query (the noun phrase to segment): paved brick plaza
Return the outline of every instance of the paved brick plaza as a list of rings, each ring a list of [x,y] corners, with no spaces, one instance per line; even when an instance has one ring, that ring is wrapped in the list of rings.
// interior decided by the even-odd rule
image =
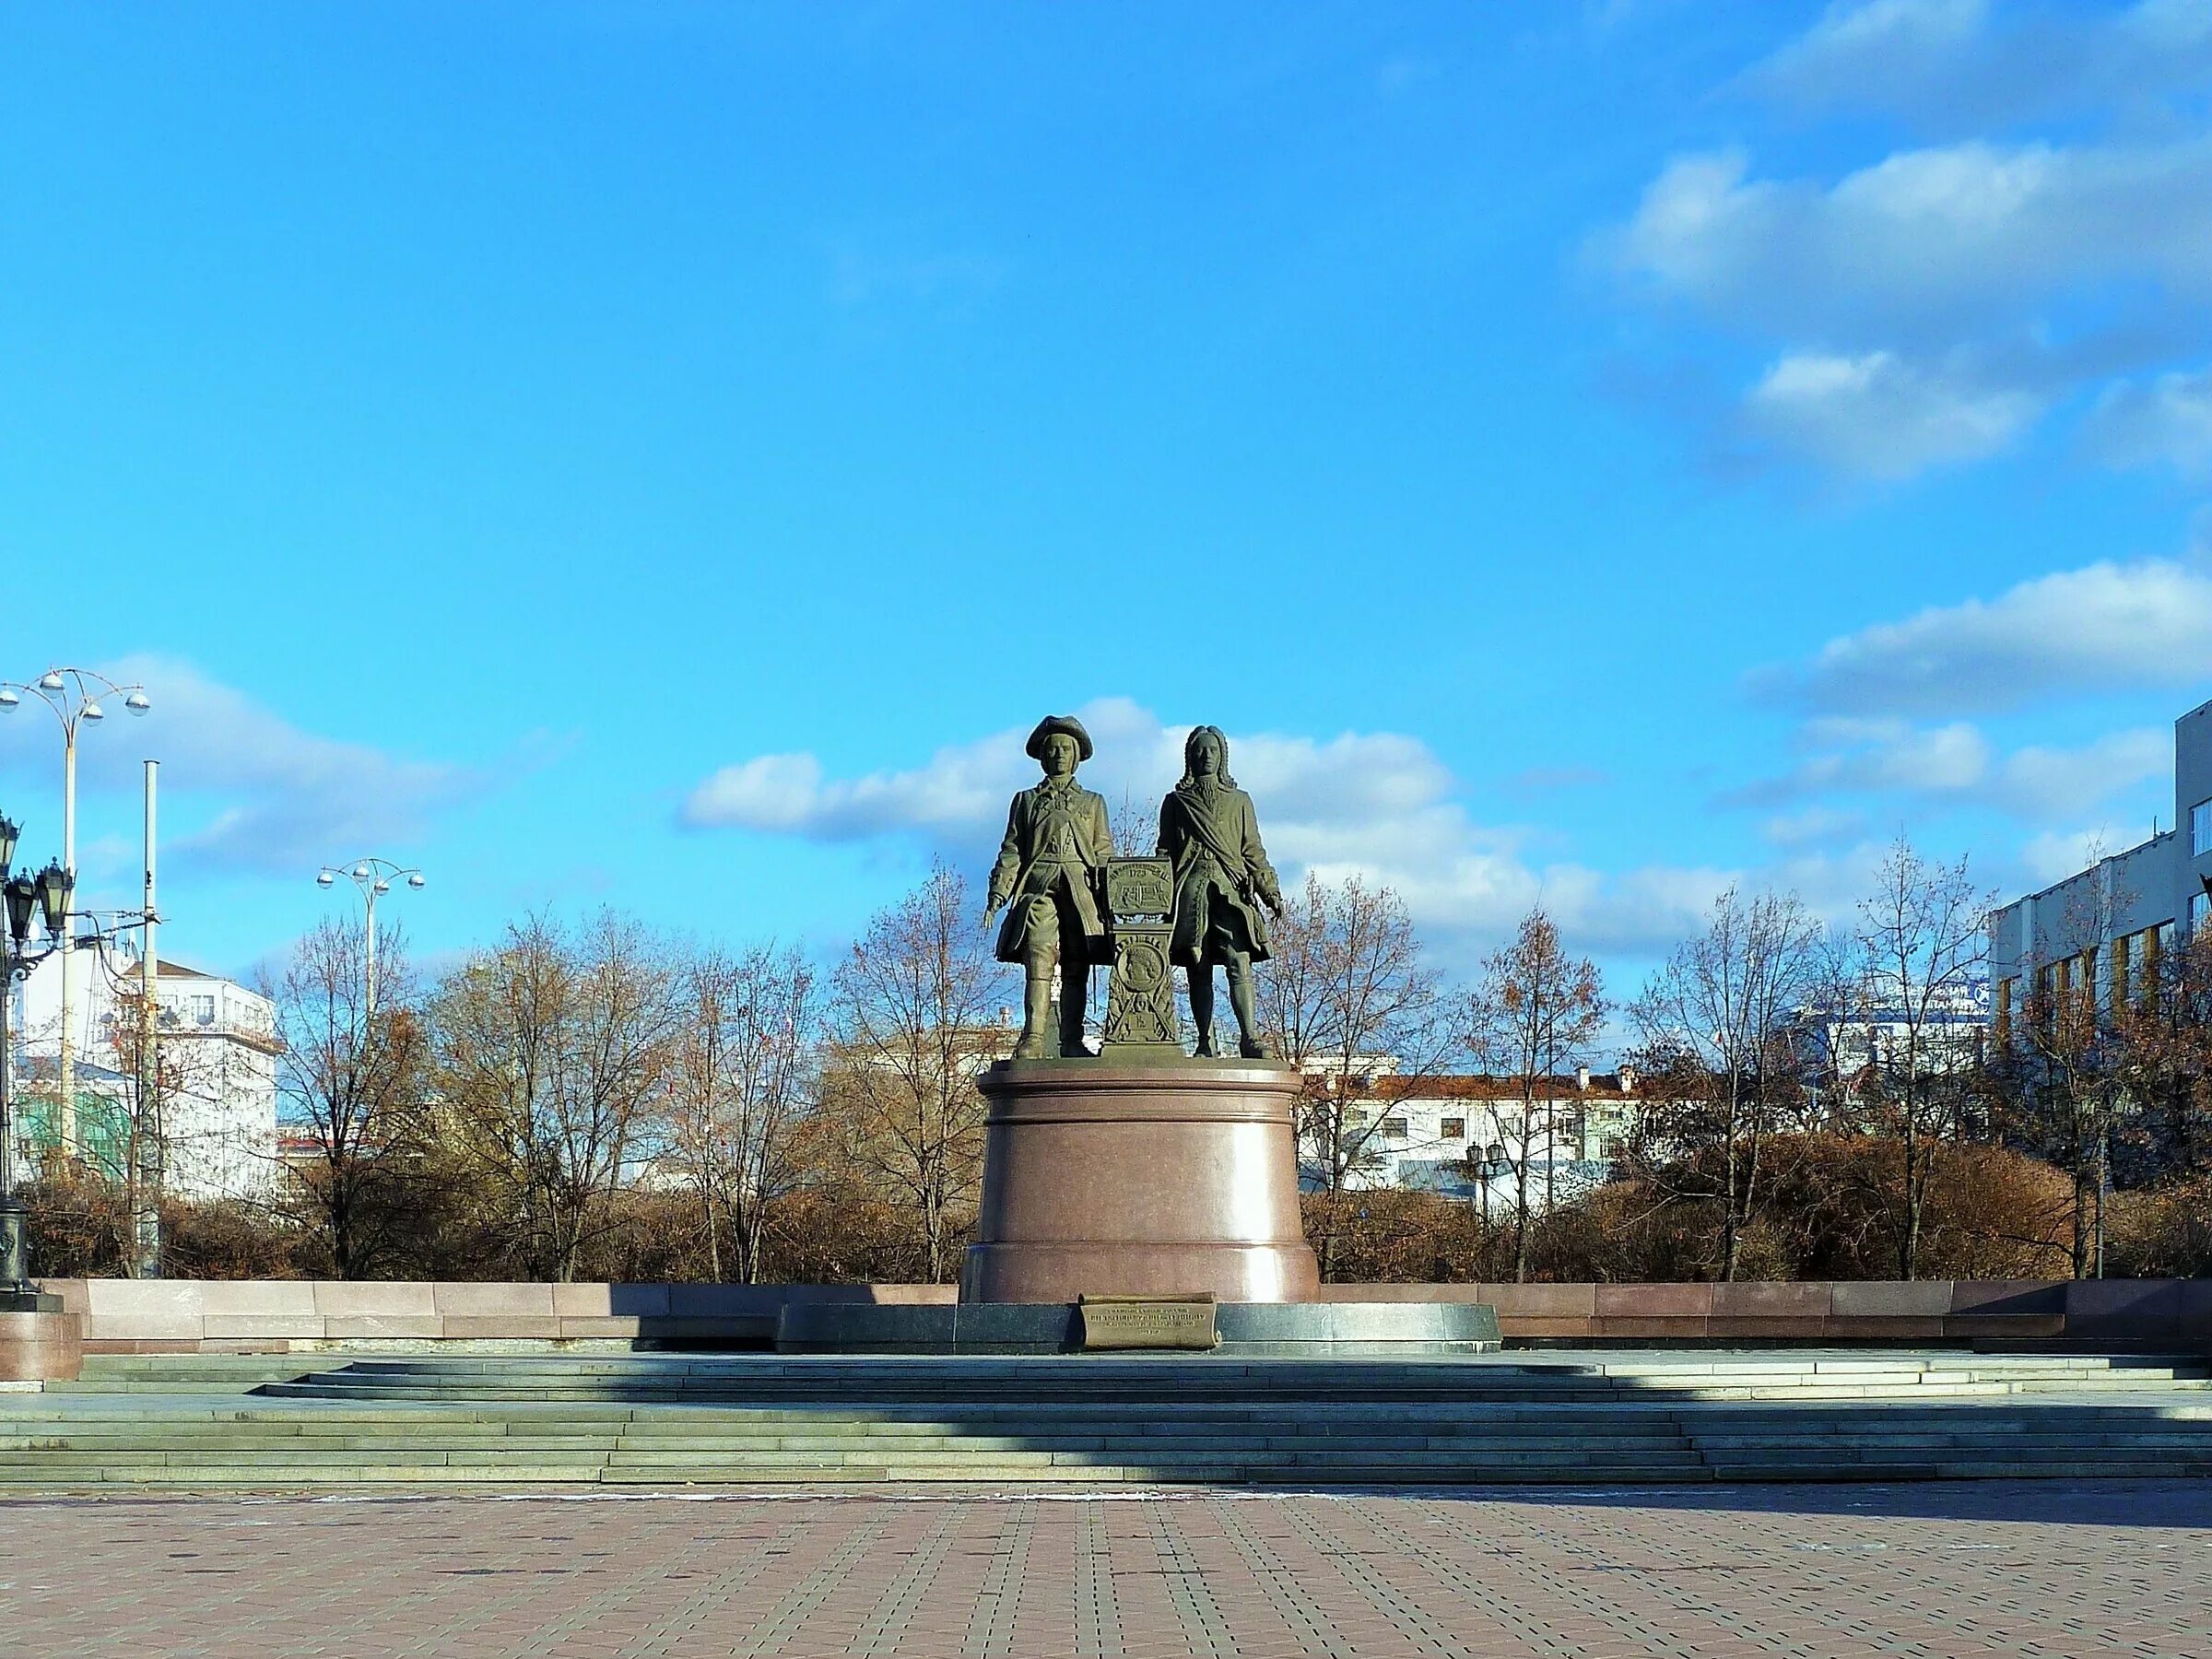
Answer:
[[[0,1587],[6,1651],[53,1655],[332,1654],[546,1655],[867,1654],[1664,1654],[2212,1655],[2212,1482],[2033,1483],[1400,1496],[860,1494],[831,1496],[23,1500],[0,1506],[13,1562]]]

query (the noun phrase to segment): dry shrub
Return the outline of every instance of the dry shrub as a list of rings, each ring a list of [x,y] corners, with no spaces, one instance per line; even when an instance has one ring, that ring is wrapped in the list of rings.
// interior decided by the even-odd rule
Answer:
[[[1479,1221],[1469,1205],[1426,1193],[1382,1189],[1302,1194],[1301,1206],[1307,1237],[1328,1264],[1328,1277],[1334,1282],[1466,1282],[1477,1277],[1483,1256]]]
[[[128,1273],[135,1227],[121,1187],[80,1172],[60,1172],[27,1184],[19,1193],[27,1207],[32,1274],[40,1277],[118,1277]],[[255,1206],[231,1202],[192,1202],[170,1196],[161,1205],[163,1273],[167,1277],[195,1279],[287,1278],[300,1277],[297,1233]]]
[[[2185,1277],[2212,1276],[2212,1176],[2146,1191],[2113,1194],[2107,1212],[2107,1273],[2140,1277]]]
[[[1898,1276],[1905,1220],[1902,1147],[1896,1140],[1831,1135],[1791,1135],[1770,1141],[1761,1198],[1740,1241],[1738,1278],[1876,1280]],[[1924,1278],[2037,1278],[2066,1272],[2070,1185],[2062,1172],[2020,1154],[1992,1147],[1937,1145],[1924,1149],[1930,1165],[1918,1262]],[[1605,1245],[1591,1265],[1597,1278],[1654,1282],[1713,1277],[1719,1256],[1719,1201],[1668,1198],[1663,1194],[1714,1179],[1716,1154],[1694,1160],[1694,1181],[1617,1182],[1594,1196]]]
[[[279,1279],[301,1277],[295,1248],[300,1235],[282,1224],[273,1224],[266,1213],[258,1207],[233,1202],[189,1203],[166,1199],[162,1206],[162,1269],[166,1277],[197,1279]]]
[[[837,1283],[904,1283],[926,1280],[930,1250],[918,1217],[912,1205],[893,1202],[871,1183],[859,1181],[831,1181],[804,1188],[770,1204],[763,1253],[763,1277],[771,1282]],[[948,1277],[956,1277],[966,1249],[974,1237],[975,1217],[971,1209],[947,1213],[944,1248]]]

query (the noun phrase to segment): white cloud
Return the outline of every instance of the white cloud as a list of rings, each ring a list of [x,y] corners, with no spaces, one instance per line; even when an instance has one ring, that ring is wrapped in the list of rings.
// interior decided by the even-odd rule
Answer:
[[[1992,782],[1992,794],[1997,803],[2024,819],[2050,821],[2077,814],[2137,785],[2170,776],[2173,763],[2172,735],[2169,729],[2145,728],[2113,734],[2077,749],[2029,747],[2007,756]]]
[[[1596,244],[1618,269],[1667,297],[1700,303],[1725,324],[1797,335],[1815,334],[1879,347],[1902,337],[1950,340],[1959,329],[1983,329],[1993,313],[2014,321],[2058,290],[2113,276],[2154,279],[2197,294],[2212,287],[2212,240],[2202,233],[2212,206],[2212,140],[2194,135],[2171,142],[2070,147],[1975,141],[1897,152],[1826,187],[1811,180],[1757,180],[1741,151],[1678,157],[1651,184],[1631,220]]]
[[[1994,758],[1990,744],[1978,728],[1961,722],[1936,727],[1914,727],[1903,722],[1887,721],[1837,725],[1806,747],[1818,750],[1784,777],[1762,781],[1724,797],[1735,805],[1773,804],[1833,793],[1958,794],[1983,784],[1991,774]]]
[[[2055,823],[2073,818],[2124,792],[2169,774],[2172,759],[2171,733],[2154,727],[2118,732],[2075,749],[2035,745],[2001,754],[1980,729],[1966,722],[1920,727],[1902,721],[1808,723],[1800,738],[1815,752],[1786,775],[1754,783],[1724,798],[1731,804],[1755,806],[1812,801],[1814,806],[1768,819],[1762,828],[1769,839],[1784,845],[1831,840],[1862,818],[1835,805],[1833,796],[1895,796],[1930,803],[1983,806],[2030,823]]]
[[[483,778],[459,767],[397,758],[380,749],[303,732],[232,688],[212,680],[186,663],[160,656],[131,656],[101,669],[119,683],[144,683],[154,706],[140,721],[112,716],[104,724],[129,732],[100,730],[79,739],[80,834],[87,820],[86,793],[136,790],[141,759],[159,759],[164,796],[212,808],[209,822],[163,843],[167,867],[309,873],[324,862],[405,844],[420,836],[432,814],[483,787]],[[51,715],[29,698],[0,730],[0,751],[18,764],[43,764],[50,749],[58,754],[59,735]]]
[[[1886,349],[1852,356],[1796,352],[1780,359],[1745,398],[1745,424],[1749,434],[1846,473],[1880,479],[1907,478],[1933,465],[1981,460],[2003,450],[2042,413],[2042,400],[2025,390],[1983,384],[1957,366],[1915,366]]]
[[[2212,273],[2212,142],[2200,113],[2187,112],[2088,138],[1977,134],[1896,149],[1830,176],[1763,176],[1742,148],[1677,155],[1662,168],[1625,221],[1592,238],[1590,256],[1638,293],[1759,349],[1765,363],[1743,392],[1732,428],[1756,455],[1797,457],[1840,474],[1888,482],[1999,454],[2080,392],[2106,394],[2096,452],[2127,465],[2154,458],[2194,468],[2206,447],[2200,385],[2171,371],[2176,355],[2204,350]],[[1880,0],[1831,7],[1812,31],[1752,74],[1753,84],[1828,103],[1835,88],[1865,82],[1896,90],[1924,72],[1949,86],[1959,63],[1982,64],[1993,53],[1989,6],[1960,0]],[[2125,25],[2099,32],[2140,57],[2189,26],[2162,8],[2144,7]],[[2193,64],[2195,47],[2167,44],[2155,52]],[[2017,46],[2030,33],[1998,31]]]
[[[1863,813],[1816,805],[1793,812],[1771,816],[1760,825],[1761,835],[1775,845],[1787,848],[1812,846],[1847,839],[1863,833],[1866,821]]]
[[[1741,85],[1756,95],[1808,109],[1851,108],[1895,111],[1934,127],[1994,123],[2111,102],[2151,104],[2212,79],[2212,12],[2199,0],[2143,0],[2124,11],[2102,8],[2063,11],[2025,4],[1991,5],[1988,0],[1839,0],[1809,30],[1745,74]]]
[[[2193,371],[2170,371],[2144,381],[2120,383],[2108,388],[2086,423],[2085,435],[2093,451],[2110,465],[2124,466],[2168,465],[2188,479],[2212,479],[2212,368]]]
[[[1929,608],[1901,621],[1876,625],[1830,641],[1806,664],[1760,671],[1751,678],[1754,691],[1773,700],[1824,713],[1940,716],[2019,705],[2053,693],[2197,682],[2212,677],[2212,576],[2177,560],[2147,560],[2129,564],[2104,562],[2026,581],[1996,598]]]
[[[1453,775],[1418,738],[1391,733],[1347,733],[1329,738],[1260,733],[1231,735],[1231,771],[1259,801],[1269,849],[1288,882],[1313,871],[1331,880],[1354,873],[1396,889],[1422,925],[1447,933],[1495,936],[1542,900],[1584,949],[1646,949],[1678,937],[1732,874],[1649,867],[1609,877],[1575,865],[1532,861],[1518,831],[1476,824],[1453,795]],[[1035,781],[1035,764],[1021,752],[1027,724],[939,750],[925,766],[841,779],[829,777],[811,754],[760,756],[720,769],[694,790],[681,815],[694,828],[736,827],[830,842],[908,835],[973,864],[997,835],[1011,794]],[[1126,797],[1146,820],[1179,775],[1187,725],[1168,725],[1128,698],[1099,699],[1077,711],[1098,748],[1082,779],[1117,808]]]
[[[1783,47],[1746,75],[1746,86],[1763,94],[1811,105],[1853,101],[1869,88],[1894,87],[1900,76],[1917,81],[1951,65],[1980,40],[1988,19],[1988,0],[1868,0],[1862,4],[1831,4],[1809,31]]]
[[[2132,844],[2136,836],[2116,839],[2109,826],[2045,832],[2035,836],[2020,849],[2019,864],[2030,891],[2047,887],[2081,872],[2120,846]]]

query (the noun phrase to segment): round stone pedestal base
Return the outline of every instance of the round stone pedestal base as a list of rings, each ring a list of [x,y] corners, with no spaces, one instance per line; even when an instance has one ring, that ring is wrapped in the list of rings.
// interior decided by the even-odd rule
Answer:
[[[1073,1303],[1084,1295],[1210,1293],[1220,1302],[1269,1303],[1309,1301],[1319,1291],[1318,1265],[1300,1224],[1293,1109],[1300,1081],[1294,1069],[1263,1063],[1171,1060],[1157,1065],[1071,1059],[1000,1063],[979,1079],[989,1108],[978,1240],[963,1262],[960,1300],[979,1303]]]

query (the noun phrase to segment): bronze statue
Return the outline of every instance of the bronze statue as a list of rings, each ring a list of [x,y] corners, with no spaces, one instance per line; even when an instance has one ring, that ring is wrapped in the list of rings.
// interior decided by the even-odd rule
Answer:
[[[1283,908],[1277,879],[1261,843],[1253,802],[1229,774],[1227,737],[1215,726],[1200,725],[1185,740],[1185,773],[1161,805],[1159,851],[1172,860],[1176,896],[1170,959],[1185,968],[1198,1056],[1215,1055],[1213,967],[1225,966],[1243,1058],[1265,1057],[1255,1028],[1252,964],[1271,955],[1264,907],[1279,916]]]
[[[995,943],[998,960],[1022,963],[1026,976],[1024,1023],[1014,1058],[1081,1055],[1089,967],[1105,957],[1106,933],[1098,890],[1105,863],[1113,853],[1105,801],[1075,782],[1077,766],[1093,756],[1093,743],[1077,719],[1054,715],[1041,722],[1028,739],[1027,752],[1042,766],[1043,781],[1013,797],[1003,843],[990,878],[985,927],[1003,907],[1010,906]],[[1060,1027],[1055,1046],[1047,1033],[1054,966],[1061,975]]]

